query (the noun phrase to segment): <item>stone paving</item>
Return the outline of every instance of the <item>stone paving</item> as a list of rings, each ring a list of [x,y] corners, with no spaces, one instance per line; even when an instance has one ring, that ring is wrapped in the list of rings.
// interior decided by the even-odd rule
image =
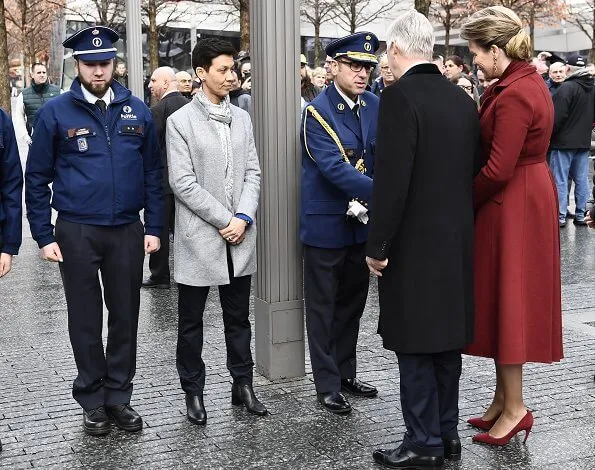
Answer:
[[[57,265],[43,262],[25,224],[25,241],[10,275],[0,281],[0,435],[5,448],[0,454],[0,468],[89,469],[151,468],[160,469],[376,469],[370,454],[378,446],[394,446],[404,431],[399,402],[397,365],[393,354],[383,349],[375,330],[378,311],[375,281],[363,319],[358,349],[359,377],[379,387],[379,397],[371,399],[350,398],[355,411],[345,417],[332,416],[317,405],[309,363],[306,376],[294,379],[270,381],[256,374],[254,390],[271,411],[266,418],[253,417],[230,403],[230,378],[226,369],[222,322],[215,288],[209,298],[205,315],[205,338],[204,357],[207,367],[205,403],[209,416],[207,426],[195,426],[186,421],[184,401],[175,369],[176,313],[177,290],[142,290],[137,369],[132,405],[144,416],[145,430],[133,435],[116,429],[107,437],[93,438],[83,434],[81,410],[71,397],[71,383],[76,373],[67,333],[66,307]],[[460,432],[464,447],[462,462],[446,464],[446,469],[595,469],[595,269],[595,231],[570,225],[562,231],[564,333],[566,358],[559,364],[526,366],[526,402],[536,415],[534,430],[525,446],[518,437],[504,448],[490,448],[470,442],[474,431],[465,424],[466,418],[480,414],[493,393],[493,367],[489,360],[465,357],[461,388],[461,417]]]

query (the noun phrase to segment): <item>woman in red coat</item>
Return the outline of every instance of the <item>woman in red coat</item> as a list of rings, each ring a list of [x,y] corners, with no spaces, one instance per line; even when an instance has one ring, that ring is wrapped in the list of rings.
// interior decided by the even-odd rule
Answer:
[[[525,362],[553,362],[562,359],[560,257],[556,189],[545,160],[553,125],[553,103],[543,80],[526,60],[530,57],[530,41],[519,18],[509,9],[502,7],[490,7],[475,13],[463,27],[461,36],[469,40],[469,47],[474,56],[474,62],[487,78],[500,80],[486,90],[480,113],[482,143],[486,161],[474,181],[474,202],[476,212],[474,258],[476,321],[474,342],[465,350],[467,354],[493,358],[496,365],[496,390],[492,403],[482,417],[469,420],[470,424],[489,432],[476,435],[473,440],[498,445],[506,444],[517,432],[524,431],[527,437],[533,423],[533,417],[524,404],[522,390],[522,369]]]

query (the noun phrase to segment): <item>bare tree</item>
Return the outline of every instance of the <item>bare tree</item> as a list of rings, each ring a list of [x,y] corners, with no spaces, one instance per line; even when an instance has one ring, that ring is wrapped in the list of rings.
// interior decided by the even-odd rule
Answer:
[[[364,0],[334,0],[334,14],[332,20],[338,25],[344,29],[353,33],[358,29],[368,24],[377,19],[382,17],[396,6],[400,0],[386,0],[382,1]]]
[[[590,62],[595,62],[595,0],[586,0],[582,3],[578,4],[572,4],[568,5],[569,9],[567,19],[568,22],[578,27],[581,32],[585,34],[591,43]]]
[[[440,22],[444,28],[445,32],[445,56],[450,56],[450,41],[451,31],[459,26],[464,19],[468,17],[469,0],[434,0],[430,9],[430,17]]]
[[[0,2],[0,70],[9,71],[8,54],[7,31],[6,27],[5,6],[4,2]],[[11,111],[11,102],[10,95],[11,97],[9,82],[6,78],[0,80],[0,107],[10,113]]]
[[[414,6],[417,11],[421,13],[425,16],[428,17],[430,12],[431,2],[431,0],[415,0],[414,2]]]
[[[300,12],[302,17],[307,21],[313,25],[314,29],[315,55],[315,64],[319,64],[324,53],[320,37],[320,31],[321,25],[332,18],[335,6],[335,2],[332,0],[302,0]]]
[[[6,21],[12,26],[7,29],[7,34],[13,36],[21,45],[24,58],[23,65],[25,70],[39,58],[45,62],[49,56],[49,51],[51,36],[52,19],[59,6],[59,2],[44,0],[4,0]],[[30,79],[28,74],[24,73],[26,84],[29,85]]]
[[[117,31],[123,31],[125,28],[126,17],[125,16],[125,0],[88,0],[86,7],[82,7],[78,2],[72,2],[64,6],[64,11],[90,26],[101,25],[109,27]],[[50,0],[51,3],[66,3],[62,0]]]
[[[536,25],[541,25],[556,24],[567,15],[567,6],[564,0],[470,0],[469,4],[471,10],[476,10],[490,6],[501,5],[509,8],[514,11],[529,29],[532,49],[534,47],[535,31]]]

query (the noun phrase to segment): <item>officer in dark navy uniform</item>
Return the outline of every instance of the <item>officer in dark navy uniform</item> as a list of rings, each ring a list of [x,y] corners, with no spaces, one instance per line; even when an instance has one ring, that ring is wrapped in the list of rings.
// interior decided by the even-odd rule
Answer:
[[[136,360],[137,330],[144,254],[159,250],[163,212],[162,165],[150,109],[127,89],[112,79],[116,50],[114,44],[119,38],[116,32],[106,27],[98,26],[83,29],[66,40],[62,45],[72,49],[78,75],[68,92],[48,102],[38,114],[26,169],[26,205],[32,233],[45,260],[59,262],[67,302],[69,332],[78,374],[73,385],[73,396],[83,409],[83,426],[86,433],[99,436],[110,431],[111,423],[127,431],[142,430],[143,420],[130,406]],[[105,351],[102,340],[103,294],[109,312],[107,345]],[[55,231],[51,222],[50,197],[52,206],[58,213]],[[144,209],[144,227],[138,215]],[[99,279],[100,271],[103,291]]]
[[[335,80],[305,108],[302,119],[302,175],[300,237],[304,247],[304,280],[307,330],[312,368],[319,402],[331,412],[341,414],[351,412],[351,407],[341,390],[357,396],[375,396],[378,390],[356,378],[356,347],[360,321],[367,299],[369,276],[365,261],[365,244],[367,237],[368,203],[371,197],[378,107],[379,99],[365,89],[372,70],[378,61],[374,53],[380,44],[373,33],[362,32],[333,41],[325,50],[333,60],[331,67]]]
[[[18,254],[22,239],[22,198],[23,176],[14,129],[10,117],[0,108],[0,279],[11,270],[13,256]],[[5,305],[4,299],[0,299],[0,304]],[[0,441],[0,452],[3,445]]]

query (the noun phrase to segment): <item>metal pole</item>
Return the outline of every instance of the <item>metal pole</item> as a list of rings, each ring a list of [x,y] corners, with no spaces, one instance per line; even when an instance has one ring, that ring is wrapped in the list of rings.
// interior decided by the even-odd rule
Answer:
[[[256,367],[260,373],[270,378],[297,377],[305,374],[302,260],[301,249],[298,234],[299,185],[301,169],[299,138],[300,108],[299,79],[299,17],[299,2],[292,0],[267,0],[250,3],[252,82],[252,101],[256,147],[259,154],[262,170],[261,198],[258,219],[259,232],[258,253],[259,269],[256,277],[255,322]]]
[[[144,99],[144,94],[143,85],[144,81],[143,72],[142,45],[141,1],[142,0],[126,0],[126,35],[127,55],[128,85],[133,94],[142,100]]]

